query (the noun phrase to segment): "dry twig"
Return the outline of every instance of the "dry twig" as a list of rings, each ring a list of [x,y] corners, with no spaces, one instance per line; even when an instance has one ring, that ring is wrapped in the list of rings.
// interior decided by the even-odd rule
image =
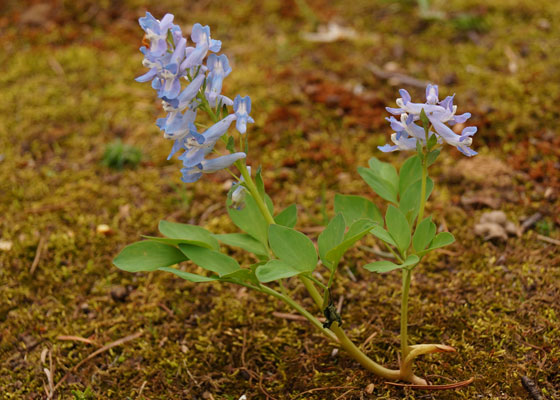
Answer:
[[[32,276],[39,262],[43,249],[46,240],[44,236],[41,236],[39,242],[37,246],[35,257],[32,264],[30,268],[30,273]]]
[[[386,382],[384,383],[392,386],[396,386],[410,388],[414,389],[435,390],[447,390],[460,388],[468,385],[474,381],[474,378],[467,379],[468,380],[450,384],[438,385],[426,385],[404,384],[392,382]]]
[[[425,88],[429,82],[427,81],[418,79],[398,72],[388,71],[381,68],[373,64],[368,64],[367,67],[373,74],[382,79],[390,80],[392,82],[396,85],[403,84],[407,85],[421,88]]]
[[[543,398],[538,387],[537,386],[531,379],[524,375],[521,379],[522,383],[523,386],[534,400],[542,400]]]
[[[557,240],[543,235],[537,234],[537,239],[538,239],[545,242],[559,246],[560,246],[560,240]]]
[[[59,335],[58,337],[57,335],[57,340],[70,341],[77,341],[82,342],[88,344],[94,345],[98,347],[102,346],[94,340],[81,337],[77,336],[67,335]]]
[[[47,399],[50,400],[53,398],[54,393],[62,384],[69,376],[70,374],[74,372],[78,369],[84,364],[88,361],[94,358],[98,355],[112,348],[123,344],[129,341],[139,338],[144,332],[138,332],[117,340],[106,345],[92,353],[69,370],[66,373],[54,387]]]

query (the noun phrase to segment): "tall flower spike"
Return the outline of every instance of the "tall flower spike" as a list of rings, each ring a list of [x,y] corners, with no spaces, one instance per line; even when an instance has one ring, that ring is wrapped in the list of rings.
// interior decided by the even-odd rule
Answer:
[[[246,123],[254,123],[254,120],[248,115],[251,111],[251,101],[249,96],[242,97],[238,94],[234,100],[233,108],[237,119],[236,125],[236,129],[242,134],[246,134]]]
[[[142,82],[151,81],[153,88],[157,91],[167,115],[163,118],[158,118],[156,124],[164,133],[164,137],[174,141],[168,159],[181,152],[179,159],[183,161],[183,182],[194,182],[204,173],[210,173],[226,167],[238,160],[245,157],[245,153],[236,153],[211,159],[205,159],[213,150],[218,140],[224,136],[235,119],[238,131],[245,133],[247,123],[255,122],[249,115],[251,106],[249,97],[243,98],[238,96],[235,103],[229,98],[221,94],[223,79],[232,72],[227,57],[223,55],[210,54],[207,60],[207,65],[202,64],[209,52],[218,52],[221,47],[221,42],[210,37],[210,27],[196,23],[193,27],[191,37],[196,47],[187,47],[187,42],[178,26],[173,24],[173,15],[167,13],[160,22],[147,12],[139,21],[150,43],[149,47],[142,47],[141,51],[144,55],[143,65],[150,70],[135,80]],[[228,115],[208,128],[202,133],[198,133],[195,124],[197,111],[204,100],[204,95],[209,103],[219,111],[218,115],[227,112],[221,105],[234,106],[234,113]],[[188,84],[182,91],[181,78],[188,80]],[[204,111],[212,112],[203,106]]]

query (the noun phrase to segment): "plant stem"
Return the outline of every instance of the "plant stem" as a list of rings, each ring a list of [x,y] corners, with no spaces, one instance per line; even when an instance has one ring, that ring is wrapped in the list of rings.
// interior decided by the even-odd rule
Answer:
[[[323,328],[322,323],[316,318],[290,297],[284,294],[278,292],[266,286],[262,285],[261,284],[260,288],[262,292],[269,294],[279,299],[287,304],[296,310],[307,319],[325,335],[330,339],[338,343],[338,339],[333,332],[327,329]]]
[[[427,174],[427,169],[428,169],[426,161],[426,157],[423,157],[422,164],[422,171],[421,192],[420,207],[418,216],[417,223],[420,223],[423,219],[425,206],[426,204],[426,194],[427,178],[428,172]]]
[[[402,284],[401,311],[400,330],[401,352],[401,372],[403,379],[412,375],[412,361],[408,364],[404,362],[409,353],[408,338],[408,307],[409,293],[411,281],[412,269],[404,268],[402,270]],[[426,202],[427,168],[426,155],[422,159],[422,174],[420,207],[417,222],[418,225],[423,219]]]
[[[411,370],[406,376],[403,375],[401,370],[393,370],[386,368],[375,362],[359,349],[347,336],[337,322],[334,322],[331,327],[331,331],[338,337],[339,346],[347,352],[366,369],[371,372],[386,379],[397,380],[401,379],[416,384],[426,384],[426,381],[412,374]],[[322,309],[323,303],[323,299],[311,281],[307,280],[303,280],[303,282],[319,309]]]
[[[245,164],[242,160],[238,160],[235,164],[241,173],[244,179],[246,185],[253,198],[256,202],[262,214],[269,224],[275,224],[274,219],[259,192],[249,173],[247,168]]]
[[[401,370],[392,370],[384,367],[372,360],[366,355],[348,338],[343,330],[339,326],[337,322],[333,322],[331,329],[338,339],[340,347],[344,349],[353,358],[369,371],[386,379],[395,380],[401,379]]]
[[[408,317],[408,300],[411,278],[411,270],[404,268],[402,270],[402,288],[401,311],[400,331],[401,341],[401,357],[403,361],[409,353],[408,345],[408,337],[407,333]]]

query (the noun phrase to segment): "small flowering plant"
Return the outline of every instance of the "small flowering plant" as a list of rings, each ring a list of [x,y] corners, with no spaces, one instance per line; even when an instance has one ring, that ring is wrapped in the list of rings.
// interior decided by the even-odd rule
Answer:
[[[232,72],[226,54],[218,55],[222,42],[211,38],[209,27],[195,24],[192,30],[190,47],[169,13],[159,21],[149,13],[138,21],[145,32],[146,45],[140,49],[144,56],[143,65],[150,70],[136,80],[142,82],[150,81],[168,115],[155,122],[167,138],[174,141],[168,158],[177,154],[182,163],[182,180],[187,183],[195,182],[204,174],[226,169],[236,180],[226,199],[227,212],[241,233],[217,234],[198,226],[160,220],[159,231],[165,237],[148,237],[124,248],[113,262],[118,268],[132,272],[157,270],[171,273],[194,283],[219,282],[240,285],[279,299],[309,320],[311,324],[368,370],[389,380],[407,382],[417,387],[427,385],[426,381],[413,373],[413,361],[422,354],[455,351],[452,347],[440,344],[409,344],[407,333],[408,323],[408,297],[412,273],[427,253],[452,243],[455,237],[449,232],[438,232],[431,216],[425,216],[425,205],[435,185],[428,175],[428,169],[436,160],[445,142],[468,156],[477,155],[470,147],[477,128],[467,127],[458,135],[449,126],[466,122],[470,114],[457,115],[452,95],[439,102],[438,86],[428,84],[425,103],[414,103],[406,90],[401,89],[396,108],[386,108],[393,116],[387,118],[394,132],[391,136],[392,143],[378,148],[383,152],[404,151],[416,152],[402,166],[399,172],[390,164],[371,157],[368,167],[358,168],[359,175],[387,204],[384,215],[372,201],[360,196],[336,195],[334,201],[335,214],[315,242],[295,229],[298,208],[294,204],[276,213],[272,199],[266,194],[260,169],[255,174],[246,163],[248,145],[246,124],[253,123],[250,98],[237,95],[233,101],[221,93],[223,79]],[[391,252],[393,259],[374,261],[362,266],[365,270],[378,273],[399,271],[402,275],[401,332],[401,355],[398,369],[389,369],[378,364],[365,354],[348,337],[342,328],[343,318],[334,307],[330,289],[335,283],[338,267],[348,250],[366,235],[373,235]],[[281,282],[290,278],[299,280],[324,316],[324,322],[290,296]],[[242,249],[253,255],[254,263],[244,266],[226,253],[229,247]],[[319,268],[325,270],[329,281],[323,281],[312,273]],[[200,268],[188,270],[178,264],[188,260]],[[205,114],[212,125],[197,122],[198,114]],[[237,134],[228,133],[234,120]],[[224,150],[216,150],[221,141]]]

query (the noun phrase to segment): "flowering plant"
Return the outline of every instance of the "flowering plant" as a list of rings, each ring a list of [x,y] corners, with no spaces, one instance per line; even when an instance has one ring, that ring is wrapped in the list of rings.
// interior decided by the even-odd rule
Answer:
[[[237,179],[227,196],[227,211],[233,222],[243,232],[227,234],[214,234],[199,226],[160,221],[159,230],[164,237],[148,237],[123,249],[113,262],[118,268],[132,272],[157,270],[169,272],[194,283],[219,282],[240,285],[272,296],[282,301],[305,317],[321,332],[371,372],[390,380],[400,380],[422,386],[428,383],[413,373],[413,362],[420,355],[438,352],[453,352],[454,348],[439,344],[409,345],[407,336],[408,320],[408,295],[413,271],[427,253],[452,243],[455,237],[449,232],[436,233],[436,226],[430,216],[425,217],[425,206],[434,186],[427,170],[436,160],[444,143],[450,144],[469,157],[477,153],[470,148],[476,128],[467,126],[459,136],[449,126],[467,121],[471,114],[457,115],[452,95],[439,102],[437,86],[428,84],[425,103],[413,103],[408,92],[402,88],[396,108],[386,108],[393,116],[387,119],[394,132],[391,137],[393,144],[379,147],[382,152],[408,150],[417,152],[402,165],[399,172],[390,164],[371,157],[368,167],[358,168],[359,175],[378,195],[389,203],[384,216],[374,203],[363,197],[336,194],[334,201],[335,214],[315,242],[294,228],[297,221],[297,206],[292,205],[277,213],[265,190],[260,170],[253,174],[247,163],[247,124],[252,123],[250,98],[238,96],[233,100],[221,94],[223,79],[231,73],[227,56],[215,54],[221,50],[221,42],[211,38],[209,26],[194,24],[191,36],[194,46],[190,48],[170,13],[159,22],[148,12],[139,22],[149,43],[141,49],[148,72],[136,79],[141,82],[151,81],[168,115],[157,120],[157,125],[164,133],[164,137],[174,141],[169,158],[178,153],[183,165],[182,180],[190,184],[201,178],[202,174],[226,169]],[[335,281],[338,266],[349,249],[367,234],[378,238],[391,253],[395,261],[379,260],[363,265],[366,270],[378,273],[400,270],[403,276],[401,314],[401,355],[399,369],[388,369],[373,361],[350,340],[342,328],[342,318],[333,305],[330,290]],[[322,322],[287,293],[281,281],[289,278],[299,279],[326,320]],[[240,248],[252,254],[257,262],[250,265],[241,265],[226,253],[221,245]],[[176,265],[188,260],[209,273],[194,273]],[[196,122],[199,112],[207,114],[214,125],[208,127]],[[326,269],[328,283],[312,274],[318,267]],[[227,133],[234,120],[239,137]],[[228,154],[219,153],[215,146],[221,141]],[[235,166],[239,175],[229,169]]]

